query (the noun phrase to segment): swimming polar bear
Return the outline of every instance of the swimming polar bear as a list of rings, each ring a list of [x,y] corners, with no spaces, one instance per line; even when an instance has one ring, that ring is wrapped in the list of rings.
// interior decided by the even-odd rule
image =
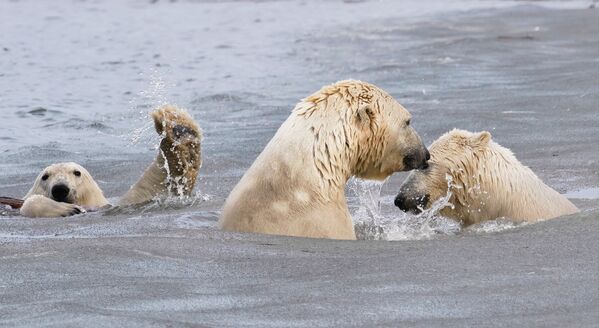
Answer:
[[[578,208],[564,196],[542,182],[532,170],[520,163],[510,150],[494,142],[490,133],[485,131],[477,133],[455,129],[440,137],[430,146],[431,160],[428,169],[413,171],[403,183],[394,204],[404,211],[420,212],[444,196],[450,191],[451,195],[449,201],[452,206],[443,207],[440,211],[441,215],[461,221],[464,225],[468,225],[503,217],[518,221],[534,222],[579,212]]]
[[[119,201],[118,205],[128,205],[146,202],[157,196],[173,194],[179,196],[190,195],[194,187],[201,164],[201,142],[202,136],[201,129],[188,113],[172,105],[167,105],[155,110],[152,114],[156,131],[162,138],[158,155],[142,176]],[[86,169],[78,164],[70,162],[53,164],[44,169],[38,176],[33,186],[24,198],[24,202],[20,210],[21,214],[28,217],[50,217],[69,216],[105,207],[109,205],[100,188]]]
[[[343,239],[356,239],[353,223],[347,206],[344,189],[350,176],[381,180],[395,172],[427,167],[429,153],[416,132],[410,124],[411,114],[386,92],[371,84],[354,80],[345,80],[325,87],[298,103],[293,111],[227,198],[218,224],[224,230],[320,238]]]

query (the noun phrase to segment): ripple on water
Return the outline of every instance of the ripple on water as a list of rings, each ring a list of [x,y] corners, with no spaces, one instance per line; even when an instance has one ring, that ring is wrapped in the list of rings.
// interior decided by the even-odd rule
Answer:
[[[112,128],[103,123],[98,121],[91,121],[73,118],[64,121],[56,122],[47,124],[42,127],[47,128],[63,128],[79,130],[91,130],[102,131],[106,132]]]
[[[590,188],[587,188],[581,189],[574,191],[567,192],[564,196],[568,198],[575,199],[599,199],[599,187],[594,187]]]
[[[18,117],[23,118],[27,118],[32,116],[41,117],[54,116],[59,115],[64,113],[58,110],[53,110],[42,107],[38,107],[28,111],[17,111],[16,113]]]
[[[257,106],[257,104],[250,99],[261,99],[265,97],[257,94],[249,93],[217,93],[214,94],[198,96],[190,102],[193,105],[220,104],[225,104],[229,105],[234,104],[249,106]]]

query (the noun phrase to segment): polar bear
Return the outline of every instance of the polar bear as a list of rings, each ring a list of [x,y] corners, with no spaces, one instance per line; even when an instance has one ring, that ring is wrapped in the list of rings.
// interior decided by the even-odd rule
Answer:
[[[325,87],[298,103],[290,115],[230,194],[225,202],[218,224],[223,230],[321,238],[344,239],[355,239],[354,227],[347,206],[344,188],[350,176],[381,180],[386,178],[394,172],[426,167],[429,154],[418,135],[410,124],[411,114],[388,94],[374,85],[354,80],[345,80]]]
[[[485,131],[477,133],[455,129],[442,136],[430,146],[431,159],[429,167],[425,170],[417,170],[411,173],[402,185],[394,204],[404,211],[419,212],[451,192],[449,200],[451,205],[440,209],[440,215],[459,220],[465,225],[474,224],[483,221],[504,217],[517,221],[533,222],[574,213],[580,211],[568,199],[543,183],[530,169],[519,162],[510,150],[503,147],[491,140],[491,134]]]
[[[167,105],[155,110],[152,114],[156,131],[162,136],[159,153],[135,185],[123,196],[118,205],[128,205],[146,202],[157,196],[164,195],[190,195],[194,187],[196,179],[201,163],[201,153],[200,144],[202,136],[201,130],[188,113],[171,105]],[[44,169],[38,176],[33,186],[24,198],[20,213],[28,217],[49,217],[68,216],[102,208],[109,205],[101,190],[88,171],[80,165],[71,162],[53,164]]]

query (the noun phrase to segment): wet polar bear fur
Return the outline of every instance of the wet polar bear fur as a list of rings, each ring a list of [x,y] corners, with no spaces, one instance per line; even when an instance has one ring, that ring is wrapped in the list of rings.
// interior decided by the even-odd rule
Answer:
[[[441,208],[440,215],[459,220],[465,225],[474,224],[483,221],[503,217],[518,221],[532,222],[575,213],[579,211],[568,199],[542,182],[532,170],[520,163],[509,149],[503,147],[491,140],[491,134],[485,131],[477,133],[455,129],[442,136],[430,146],[431,160],[428,169],[413,171],[401,186],[394,203],[404,211],[420,211],[451,192],[450,202],[453,206]]]
[[[119,205],[128,205],[146,202],[158,196],[182,196],[191,195],[201,163],[201,153],[200,144],[202,136],[200,128],[188,113],[171,105],[167,105],[155,110],[152,115],[157,133],[162,136],[159,152],[155,160],[149,166],[139,180],[120,200]],[[68,216],[104,207],[109,205],[101,190],[89,172],[80,165],[72,162],[53,164],[44,169],[38,176],[32,188],[24,198],[24,203],[20,210],[21,214],[28,217],[51,217]]]
[[[347,206],[344,190],[347,180],[352,176],[382,180],[395,172],[425,166],[429,154],[414,129],[409,125],[411,116],[407,110],[385,92],[372,84],[351,80],[346,80],[324,87],[298,104],[227,198],[218,224],[223,230],[321,238],[355,239],[354,228]]]

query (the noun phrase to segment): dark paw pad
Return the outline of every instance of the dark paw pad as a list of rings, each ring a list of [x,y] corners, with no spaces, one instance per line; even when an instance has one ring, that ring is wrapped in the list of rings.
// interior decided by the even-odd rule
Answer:
[[[175,125],[172,130],[174,135],[177,139],[181,138],[187,135],[192,135],[190,136],[196,137],[198,136],[196,131],[194,129],[181,125]]]

